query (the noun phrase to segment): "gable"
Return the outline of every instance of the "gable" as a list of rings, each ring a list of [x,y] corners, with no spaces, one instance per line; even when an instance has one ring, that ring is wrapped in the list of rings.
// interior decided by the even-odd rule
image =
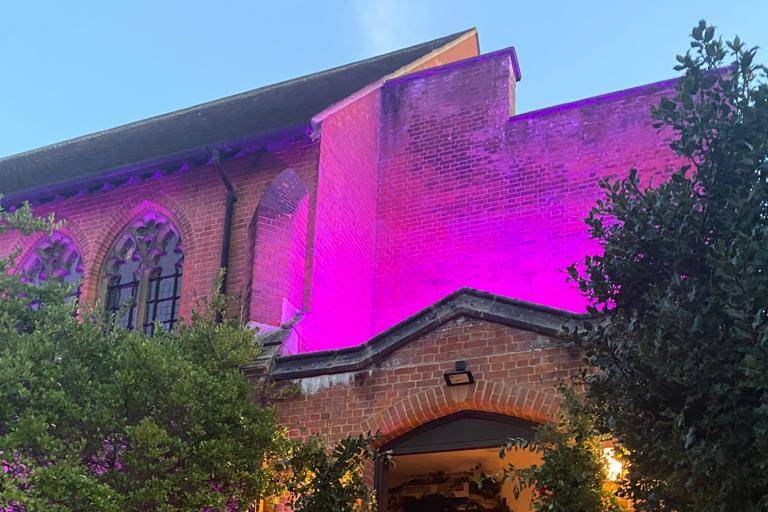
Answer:
[[[423,338],[445,324],[462,317],[474,318],[549,336],[558,336],[563,328],[586,318],[585,316],[503,297],[472,289],[460,290],[376,336],[364,344],[344,349],[277,357],[272,364],[269,377],[274,380],[284,380],[359,371],[381,363],[396,351]]]

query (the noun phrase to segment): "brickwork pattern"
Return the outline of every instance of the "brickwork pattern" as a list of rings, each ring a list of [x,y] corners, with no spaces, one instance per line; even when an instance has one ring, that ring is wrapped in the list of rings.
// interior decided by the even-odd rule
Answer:
[[[468,286],[498,294],[577,311],[584,310],[584,299],[566,282],[565,267],[599,248],[589,241],[583,219],[600,194],[597,180],[612,175],[624,175],[635,165],[645,177],[661,177],[680,164],[666,145],[665,137],[653,129],[649,107],[670,91],[673,82],[643,87],[541,111],[510,117],[513,106],[510,56],[503,52],[392,80],[382,90],[381,148],[379,173],[374,294],[374,332],[379,332],[461,287]]]
[[[410,74],[398,77],[327,114],[313,136],[274,141],[260,151],[223,164],[236,189],[227,290],[242,299],[242,317],[257,324],[276,326],[300,314],[294,349],[303,352],[356,345],[460,288],[471,287],[506,296],[578,311],[584,308],[584,300],[565,282],[564,267],[598,249],[589,241],[582,219],[599,195],[597,181],[604,176],[624,174],[635,165],[646,178],[661,178],[678,163],[651,123],[649,109],[674,83],[658,84],[514,116],[514,56],[510,49],[478,57],[475,34],[419,63]],[[147,210],[157,210],[178,225],[186,253],[180,312],[187,318],[198,297],[210,294],[219,264],[226,193],[213,165],[203,165],[165,176],[159,175],[115,188],[62,200],[34,209],[40,215],[53,211],[68,223],[64,230],[82,253],[86,276],[81,299],[90,304],[103,297],[102,266],[111,244],[128,223]],[[288,168],[300,193],[285,211],[278,203]],[[28,253],[34,240],[10,235],[0,238],[0,251],[7,253],[17,246]]]
[[[62,231],[74,241],[83,258],[85,276],[80,300],[90,304],[103,301],[104,285],[102,281],[104,261],[115,240],[130,222],[147,211],[159,212],[168,217],[179,229],[185,253],[180,312],[182,317],[188,317],[200,297],[210,295],[219,268],[226,192],[214,168],[210,165],[144,181],[136,179],[133,183],[32,208],[36,214],[43,215],[54,212],[57,219],[67,222]],[[249,156],[224,164],[224,170],[235,186],[237,195],[231,241],[231,267],[228,277],[229,290],[240,291],[250,270],[248,264],[249,224],[255,213],[258,200],[277,175],[289,165],[307,183],[314,184],[317,161],[317,144],[303,138],[275,148],[270,159]],[[8,233],[0,237],[0,248],[5,255],[19,249],[21,262],[40,235],[24,237],[16,233]]]
[[[294,381],[302,390],[299,396],[276,404],[280,419],[290,428],[291,435],[299,438],[318,433],[332,441],[350,434],[380,430],[383,435],[382,442],[388,441],[422,424],[460,410],[473,410],[494,412],[539,422],[550,419],[559,405],[556,390],[557,383],[571,374],[579,367],[580,357],[561,340],[522,330],[480,320],[461,317],[394,352],[381,365],[359,372],[335,376],[311,377]],[[473,386],[448,388],[443,375],[458,360],[465,360],[477,380]],[[466,396],[453,396],[455,392]]]
[[[253,248],[251,256],[251,285],[246,296],[249,302],[249,318],[274,326],[291,320],[293,316],[303,309],[304,287],[306,268],[306,242],[307,236],[308,190],[293,170],[288,168],[279,175],[262,196],[251,224],[252,241],[248,246]]]
[[[305,342],[302,351],[317,350],[336,346],[340,343],[353,344],[363,343],[371,334],[373,271],[373,254],[375,239],[376,189],[379,113],[379,92],[373,91],[332,114],[323,122],[322,127],[312,261],[311,304],[300,329],[312,336],[304,336]]]

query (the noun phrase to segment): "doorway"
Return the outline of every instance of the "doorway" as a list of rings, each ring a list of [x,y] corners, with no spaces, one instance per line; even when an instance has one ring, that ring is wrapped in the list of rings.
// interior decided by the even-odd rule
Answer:
[[[520,468],[539,461],[538,455],[525,451],[511,451],[503,460],[499,456],[499,449],[509,438],[533,439],[535,424],[524,420],[498,414],[473,411],[462,411],[423,425],[382,446],[380,450],[391,452],[391,464],[379,463],[377,467],[377,488],[380,512],[514,512],[530,510],[530,490],[514,497],[511,483],[504,478],[504,470],[511,462]]]

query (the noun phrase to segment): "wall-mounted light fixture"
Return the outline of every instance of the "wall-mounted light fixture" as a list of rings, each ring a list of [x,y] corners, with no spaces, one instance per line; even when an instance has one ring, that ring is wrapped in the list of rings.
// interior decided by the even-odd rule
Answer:
[[[471,384],[475,382],[474,376],[467,366],[466,361],[455,361],[455,370],[446,371],[443,375],[448,386],[458,386]]]

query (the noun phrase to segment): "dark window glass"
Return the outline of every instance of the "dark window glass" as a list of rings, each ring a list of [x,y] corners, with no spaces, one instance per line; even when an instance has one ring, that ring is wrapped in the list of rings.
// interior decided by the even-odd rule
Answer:
[[[178,320],[178,308],[180,296],[183,261],[183,250],[179,235],[166,218],[151,213],[134,222],[120,238],[108,261],[106,274],[107,282],[106,308],[118,325],[130,329],[141,328],[146,334],[152,334],[157,324],[165,331],[172,329]]]
[[[135,253],[130,247],[123,250],[123,255],[127,258],[123,260],[115,260],[108,284],[106,303],[106,310],[115,320],[118,325],[131,329],[135,328],[135,320],[137,305],[137,299],[140,282],[140,260],[132,258]]]
[[[178,237],[175,233],[171,233],[164,245],[163,254],[159,259],[157,265],[150,273],[148,281],[148,290],[146,302],[144,332],[151,335],[157,323],[164,331],[169,331],[174,325],[178,318],[178,305],[182,272],[183,257]]]

